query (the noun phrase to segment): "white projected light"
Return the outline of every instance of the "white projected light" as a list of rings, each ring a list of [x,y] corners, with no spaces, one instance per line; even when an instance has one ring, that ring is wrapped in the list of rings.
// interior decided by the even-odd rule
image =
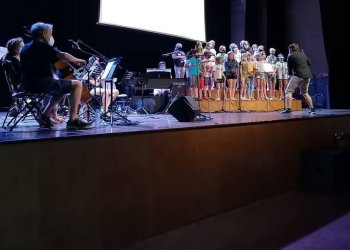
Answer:
[[[99,23],[102,24],[112,25],[159,33],[200,41],[206,41],[205,30],[205,23],[204,0],[178,0],[174,1],[166,0],[100,0],[100,8]]]

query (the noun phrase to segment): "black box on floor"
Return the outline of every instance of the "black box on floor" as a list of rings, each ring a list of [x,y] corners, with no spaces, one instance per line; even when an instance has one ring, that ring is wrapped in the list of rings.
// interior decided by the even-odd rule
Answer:
[[[170,107],[169,106],[168,112],[173,116],[180,122],[190,122],[194,120],[201,112],[200,108],[198,104],[193,97],[189,96],[180,96],[174,101]]]
[[[163,95],[159,96],[143,96],[145,97],[139,96],[134,96],[132,97],[131,108],[135,109],[136,110],[141,108],[142,107],[149,113],[156,113],[161,112],[164,110],[168,103],[169,99],[167,95]]]
[[[341,193],[350,191],[350,151],[345,148],[339,147],[326,147],[303,151],[301,155],[301,165],[302,185],[304,190],[312,190],[330,193]]]

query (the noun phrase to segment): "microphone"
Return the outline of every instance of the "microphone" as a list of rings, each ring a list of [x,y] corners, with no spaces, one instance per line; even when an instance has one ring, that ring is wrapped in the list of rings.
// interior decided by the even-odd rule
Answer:
[[[72,48],[76,49],[80,49],[80,48],[79,44],[71,39],[69,39],[69,41],[72,45]]]
[[[31,38],[32,38],[32,35],[30,31],[27,26],[24,26],[22,27],[24,31],[25,31],[24,36]]]

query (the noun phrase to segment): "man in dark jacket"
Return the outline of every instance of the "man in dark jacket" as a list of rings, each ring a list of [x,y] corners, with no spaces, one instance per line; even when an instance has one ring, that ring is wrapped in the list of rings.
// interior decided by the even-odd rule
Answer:
[[[309,114],[316,114],[315,111],[312,100],[308,92],[309,85],[311,76],[312,76],[310,68],[310,62],[308,58],[300,49],[298,44],[294,43],[288,46],[289,52],[287,61],[288,65],[288,72],[290,79],[287,88],[285,92],[285,103],[286,107],[281,113],[285,114],[287,113],[291,113],[291,107],[292,95],[296,88],[299,87],[301,93],[304,97],[306,102],[310,109]]]

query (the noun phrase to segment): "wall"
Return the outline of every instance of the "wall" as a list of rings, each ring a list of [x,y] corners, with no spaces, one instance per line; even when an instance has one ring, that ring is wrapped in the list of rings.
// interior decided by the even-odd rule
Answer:
[[[301,150],[332,144],[332,136],[334,132],[345,131],[350,125],[350,116],[331,118],[321,118],[257,124],[241,126],[229,126],[191,130],[178,130],[147,133],[102,136],[78,137],[62,139],[9,144],[0,144],[0,219],[0,249],[52,250],[89,249],[114,249],[130,243],[198,220],[266,197],[298,188],[300,182],[299,173],[299,157]]]

